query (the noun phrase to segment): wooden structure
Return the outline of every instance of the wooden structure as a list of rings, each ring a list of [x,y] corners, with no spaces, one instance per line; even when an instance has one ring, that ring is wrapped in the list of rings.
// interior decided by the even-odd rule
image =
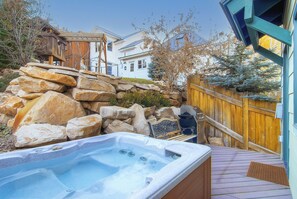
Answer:
[[[206,117],[205,134],[209,136],[213,136],[222,137],[226,147],[227,146],[238,147],[278,154],[280,153],[280,145],[279,141],[280,129],[280,120],[275,118],[275,113],[276,103],[265,102],[250,100],[246,98],[242,98],[242,95],[223,88],[210,86],[204,83],[200,76],[197,75],[188,77],[188,105],[197,106],[202,110]]]
[[[48,62],[49,64],[53,64],[54,62],[58,62],[57,64],[62,66],[65,61],[65,57],[66,43],[65,38],[61,36],[59,31],[48,23],[47,21],[40,19],[42,24],[42,32],[39,36],[41,45],[40,44],[40,48],[37,51],[37,55],[41,62]]]
[[[188,135],[182,134],[181,133],[181,128],[178,120],[174,119],[163,118],[153,123],[149,122],[150,132],[151,130],[151,134],[150,136],[155,138],[162,139],[172,140],[183,141],[188,141],[192,139],[197,137],[197,134]]]
[[[76,32],[61,32],[61,35],[65,38],[66,38],[67,43],[66,58],[66,64],[64,65],[78,69],[80,69],[81,65],[85,65],[87,68],[85,69],[89,69],[90,63],[90,44],[91,42],[95,42],[95,46],[97,47],[99,52],[98,59],[98,66],[100,66],[102,60],[105,64],[106,70],[107,72],[107,54],[106,50],[107,40],[105,35],[100,33],[96,33]],[[102,52],[104,56],[104,60],[102,57]]]
[[[283,162],[279,156],[271,154],[266,154],[255,152],[231,148],[226,147],[210,146],[212,149],[212,169],[211,173],[212,185],[212,199],[230,199],[239,198],[237,199],[246,198],[271,198],[280,199],[278,198],[288,199],[292,198],[291,194],[290,187],[248,177],[246,175],[251,161],[253,161],[276,166],[284,166]]]
[[[184,179],[171,190],[162,198],[165,199],[209,199],[211,196],[211,158],[209,158],[197,168],[193,171]]]

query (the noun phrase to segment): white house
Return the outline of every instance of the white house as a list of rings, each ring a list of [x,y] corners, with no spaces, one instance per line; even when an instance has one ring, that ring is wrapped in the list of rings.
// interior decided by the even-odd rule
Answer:
[[[144,36],[144,32],[136,32],[136,33],[129,35],[125,37],[121,40],[116,42],[116,45],[120,46],[119,50],[118,51],[118,58],[120,63],[119,72],[119,76],[125,77],[140,78],[149,79],[148,74],[148,66],[151,62],[151,58],[149,54],[149,50],[146,48],[144,48],[144,42],[143,38]]]
[[[103,28],[98,27],[93,31],[99,33],[104,33],[107,38],[107,51],[108,69],[107,74],[123,77],[128,77],[149,79],[148,74],[148,66],[151,61],[148,49],[144,49],[144,43],[143,39],[144,33],[142,32],[136,32],[132,34],[122,37]],[[101,67],[98,66],[99,43],[95,42],[90,42],[90,48],[91,70],[96,72],[99,71],[106,74],[104,62],[101,62]]]

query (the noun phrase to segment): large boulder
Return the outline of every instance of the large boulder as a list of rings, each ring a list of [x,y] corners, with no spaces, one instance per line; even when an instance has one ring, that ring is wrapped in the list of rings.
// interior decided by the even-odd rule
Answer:
[[[72,77],[67,75],[59,74],[47,71],[48,70],[38,68],[36,67],[21,67],[20,70],[21,71],[27,75],[32,77],[46,80],[57,83],[62,84],[68,86],[76,86],[76,80]]]
[[[136,114],[134,118],[133,119],[132,124],[136,130],[137,133],[142,134],[149,136],[150,134],[150,130],[149,126],[145,117],[145,112],[142,106],[138,104],[134,104],[134,105],[129,108],[133,110],[134,110]]]
[[[130,90],[134,88],[134,85],[130,84],[118,84],[117,89],[115,90],[120,91],[125,91],[125,92]]]
[[[145,117],[147,118],[151,116],[152,114],[153,116],[156,110],[156,107],[154,106],[150,107],[148,107],[144,108]]]
[[[170,105],[173,106],[177,106],[177,107],[181,106],[181,105],[180,101],[173,99],[169,99]]]
[[[80,74],[78,72],[66,70],[58,69],[49,69],[48,71],[52,73],[61,74],[69,76],[76,77],[80,76]]]
[[[181,93],[177,92],[170,92],[169,94],[171,99],[172,99],[176,100],[181,101],[182,99]]]
[[[18,108],[22,108],[24,105],[22,99],[18,97],[14,96],[9,96],[9,97],[5,99],[3,103],[1,103],[0,108],[0,113],[10,116],[15,116],[17,114],[17,110]]]
[[[81,103],[84,108],[97,113],[100,113],[100,108],[103,106],[109,106],[110,104],[110,102],[81,102]]]
[[[14,78],[16,79],[11,80],[9,84],[10,85],[18,85],[19,84],[18,79],[19,78]]]
[[[77,88],[84,89],[100,91],[104,91],[113,93],[117,93],[116,92],[115,88],[112,85],[101,80],[96,80],[85,78],[87,77],[80,76],[79,78],[78,76],[77,87]]]
[[[17,96],[27,100],[31,100],[39,97],[43,95],[43,93],[28,93],[20,89],[17,94]]]
[[[158,109],[155,113],[155,115],[158,120],[162,118],[164,118],[175,119],[176,117],[171,107],[165,107]]]
[[[159,87],[153,84],[143,84],[135,83],[135,86],[140,89],[145,90],[151,90],[160,92],[161,90]]]
[[[92,76],[97,77],[98,73],[99,72],[95,72],[86,70],[79,70],[80,75],[81,74],[88,75]]]
[[[117,99],[123,99],[126,94],[126,92],[118,92],[116,96]]]
[[[80,101],[94,101],[105,102],[109,102],[111,98],[116,97],[115,93],[108,92],[102,91],[86,90],[75,88],[73,88],[72,91],[72,95],[75,100]]]
[[[20,89],[21,89],[19,85],[8,85],[5,90],[6,93],[13,93],[11,94],[16,95]]]
[[[20,125],[24,125],[36,123],[47,123],[55,125],[66,125],[69,120],[73,118],[85,116],[85,112],[83,108],[80,103],[74,100],[67,96],[53,91],[49,91],[40,97],[38,100],[22,119]]]
[[[116,87],[117,86],[119,82],[119,78],[110,76],[108,75],[103,74],[99,74],[97,77],[99,80],[109,83]]]
[[[26,76],[21,76],[23,77],[19,77],[19,85],[22,90],[28,93],[43,93],[49,91],[53,91],[62,92],[65,90],[65,86],[59,84],[44,80],[30,77]]]
[[[12,119],[14,117],[3,114],[0,114],[0,124],[2,124],[6,125],[8,121]]]
[[[31,62],[29,63],[27,63],[26,66],[28,67],[32,66],[44,69],[59,69],[69,71],[78,72],[78,70],[74,68],[62,66],[53,65],[41,63],[37,63]]]
[[[24,126],[23,126],[18,129],[14,134],[15,138],[15,148],[33,147],[50,144],[55,143],[62,142],[67,140],[66,132],[66,128],[62,126],[58,126],[47,124],[32,124]]]
[[[69,120],[66,127],[66,133],[69,139],[71,140],[88,137],[93,136],[100,134],[102,123],[102,118],[101,116],[97,114],[92,114],[94,115],[83,116],[85,117],[76,118]]]
[[[178,107],[172,106],[171,108],[176,118],[180,117],[178,116],[181,115],[181,109]]]
[[[116,119],[120,120],[124,120],[126,119],[135,117],[135,113],[136,114],[134,110],[121,107],[115,106],[104,106],[100,108],[100,115],[101,115],[103,119],[111,119],[115,120]]]
[[[126,123],[122,121],[118,120],[114,120],[111,124],[110,123],[104,131],[106,133],[123,132],[135,132],[136,130],[133,126]]]
[[[0,91],[0,105],[2,103],[11,96],[13,96],[11,94],[7,93],[1,93]]]

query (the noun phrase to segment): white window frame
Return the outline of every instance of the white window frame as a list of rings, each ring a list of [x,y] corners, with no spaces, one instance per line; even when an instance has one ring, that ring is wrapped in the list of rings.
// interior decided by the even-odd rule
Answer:
[[[134,62],[130,62],[130,72],[134,72],[135,70],[135,63]],[[132,68],[132,64],[133,66],[133,71]]]

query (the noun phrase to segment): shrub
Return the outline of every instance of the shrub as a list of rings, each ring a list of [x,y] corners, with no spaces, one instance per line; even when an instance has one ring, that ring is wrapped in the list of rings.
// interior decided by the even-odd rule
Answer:
[[[7,87],[9,84],[9,82],[18,77],[19,77],[19,74],[17,73],[12,73],[8,74],[0,78],[0,92],[4,92]]]
[[[118,100],[117,102],[113,99],[111,99],[110,103],[113,105],[115,105],[128,108],[129,107],[136,103],[141,105],[144,107],[148,107],[155,106],[158,108],[163,107],[170,106],[170,102],[168,99],[164,98],[164,96],[158,92],[152,91],[145,91],[147,92],[142,92],[126,93],[121,100]]]

